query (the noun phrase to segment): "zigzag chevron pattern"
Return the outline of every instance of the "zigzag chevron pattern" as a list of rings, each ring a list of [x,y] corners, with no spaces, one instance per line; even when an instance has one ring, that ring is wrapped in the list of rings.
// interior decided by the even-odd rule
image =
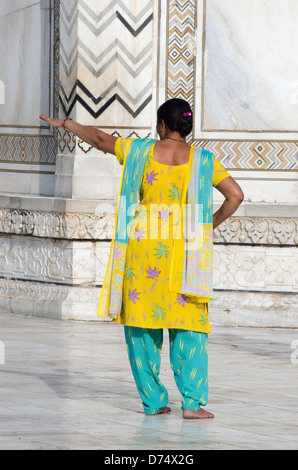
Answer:
[[[80,95],[79,93],[75,93],[76,90],[81,90],[93,103],[98,104],[105,99],[106,96],[109,95],[112,90],[117,88],[135,105],[140,99],[139,95],[134,99],[116,80],[101,96],[97,97],[93,96],[90,92],[78,79],[69,97],[66,94],[62,87],[60,88],[65,100],[61,99],[61,105],[66,116],[70,115],[74,106],[77,102],[81,104],[95,120],[114,102],[118,101],[123,107],[132,117],[136,118],[150,102],[152,98],[151,93],[148,98],[135,110],[129,107],[127,103],[118,93],[114,93],[97,111],[93,110]],[[151,84],[141,92],[141,96],[145,94],[149,87],[151,92]]]
[[[80,104],[92,118],[97,119],[103,115],[113,104],[121,108],[120,115],[125,110],[133,119],[137,118],[152,101],[153,11],[152,1],[142,0],[135,2],[125,2],[120,0],[104,1],[93,0],[86,2],[82,0],[69,0],[61,3],[61,60],[61,80],[60,105],[65,115],[69,116],[76,105]],[[131,3],[132,9],[126,3]],[[150,109],[147,115],[151,116]]]
[[[197,141],[194,144],[205,148],[213,153],[218,160],[222,163],[225,168],[230,169],[275,170],[293,170],[298,169],[297,155],[298,153],[298,142],[262,142],[246,141],[242,142],[226,141]]]
[[[189,49],[190,42],[194,40],[195,28],[195,14],[196,10],[195,1],[191,0],[187,1],[178,1],[170,0],[168,5],[169,11],[169,22],[168,26],[169,32],[168,57],[168,99],[179,97],[187,100],[193,106],[194,80],[194,58]]]

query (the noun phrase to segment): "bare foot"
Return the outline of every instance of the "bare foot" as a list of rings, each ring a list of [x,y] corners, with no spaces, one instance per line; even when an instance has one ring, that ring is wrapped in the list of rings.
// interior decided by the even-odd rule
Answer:
[[[171,412],[171,408],[167,406],[163,407],[157,412],[153,414],[155,415],[164,414],[166,413],[170,413]]]
[[[183,418],[186,419],[210,419],[214,418],[214,415],[211,413],[202,409],[198,409],[200,410],[183,410]]]

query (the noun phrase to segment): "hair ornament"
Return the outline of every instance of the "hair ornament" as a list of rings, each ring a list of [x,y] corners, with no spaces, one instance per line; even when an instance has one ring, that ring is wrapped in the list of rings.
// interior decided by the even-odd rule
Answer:
[[[183,113],[183,116],[192,116],[192,113],[190,112],[185,112],[187,113]]]

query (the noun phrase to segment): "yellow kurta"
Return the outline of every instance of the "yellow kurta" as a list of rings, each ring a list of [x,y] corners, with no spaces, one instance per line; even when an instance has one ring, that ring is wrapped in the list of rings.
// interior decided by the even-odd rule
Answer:
[[[123,301],[121,315],[114,321],[122,324],[137,327],[156,329],[161,328],[171,328],[210,333],[211,329],[208,314],[208,304],[196,301],[193,297],[169,291],[169,279],[171,252],[173,244],[173,236],[177,221],[175,210],[180,201],[186,172],[188,164],[174,166],[162,164],[153,159],[153,152],[154,146],[152,146],[144,171],[140,195],[140,202],[131,229],[131,234],[127,248],[126,263],[123,290]],[[119,162],[123,164],[125,154],[131,141],[119,138],[116,143],[116,156]],[[216,159],[214,163],[213,185],[216,186],[229,175]]]

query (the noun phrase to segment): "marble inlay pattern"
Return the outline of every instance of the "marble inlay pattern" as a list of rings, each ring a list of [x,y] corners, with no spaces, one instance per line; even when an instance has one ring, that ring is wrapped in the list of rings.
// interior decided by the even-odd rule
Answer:
[[[179,97],[187,100],[192,107],[194,103],[195,56],[194,53],[194,43],[196,24],[196,1],[192,0],[188,1],[184,1],[168,0],[168,50],[167,77],[168,81],[167,86],[167,99]]]
[[[287,142],[271,141],[265,142],[257,141],[217,141],[211,140],[209,141],[196,141],[196,144],[210,150],[223,165],[226,169],[242,169],[265,170],[298,170],[298,162],[297,158],[298,152],[298,142]]]
[[[61,129],[59,129],[58,134],[58,143],[59,153],[62,154],[66,153],[71,154],[80,149],[83,155],[89,154],[93,148],[93,147],[79,139],[71,133],[65,132]],[[140,138],[151,138],[151,130],[148,128],[139,128],[133,129],[129,128],[125,129],[125,128],[120,129],[114,128],[109,128],[105,130],[110,134],[120,138],[121,137],[129,139]]]
[[[51,165],[55,163],[56,151],[56,139],[52,136],[37,136],[33,135],[29,136],[23,135],[14,135],[2,134],[0,136],[0,140],[1,162],[11,163],[34,164],[44,165],[49,164]]]

